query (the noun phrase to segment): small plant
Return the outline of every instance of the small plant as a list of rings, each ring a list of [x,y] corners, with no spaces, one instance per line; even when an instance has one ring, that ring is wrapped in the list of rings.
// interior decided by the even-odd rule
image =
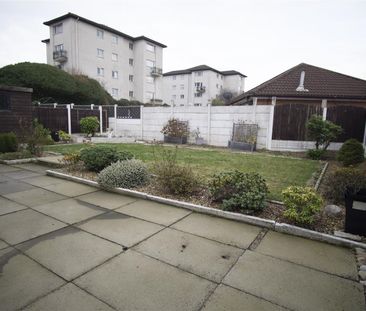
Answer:
[[[294,186],[290,186],[282,191],[283,200],[285,207],[284,216],[293,221],[300,224],[310,224],[314,221],[314,217],[321,209],[323,205],[323,201],[320,195],[316,193],[314,189],[309,187]]]
[[[171,118],[163,128],[160,132],[166,136],[175,137],[187,137],[189,134],[188,122],[184,121],[180,121],[180,120],[175,118]]]
[[[307,151],[307,155],[310,159],[315,160],[319,160],[323,158],[325,151],[322,149],[311,149]]]
[[[71,141],[71,135],[61,130],[58,132],[60,140],[64,142],[68,142],[67,143]]]
[[[362,170],[354,168],[340,168],[333,173],[328,176],[324,182],[324,194],[327,199],[335,203],[344,202],[344,198],[346,193],[355,194],[361,190],[362,188],[366,188],[366,174]]]
[[[328,147],[331,141],[334,141],[342,132],[342,128],[330,121],[323,120],[321,116],[317,115],[313,115],[307,123],[307,134],[310,139],[315,140],[315,146],[317,150],[322,146],[321,149],[325,151]]]
[[[32,123],[32,131],[27,133],[25,139],[25,140],[27,147],[26,147],[29,152],[34,155],[39,156],[41,155],[43,149],[42,145],[50,145],[54,143],[51,137],[50,132],[47,128],[45,128],[41,123],[40,124],[36,118]]]
[[[344,143],[340,149],[337,155],[337,160],[341,162],[344,166],[348,166],[358,164],[363,162],[365,158],[364,155],[365,151],[363,146],[358,140],[354,139],[350,139],[345,142]]]
[[[264,179],[258,173],[246,173],[235,170],[233,171],[228,171],[215,174],[209,182],[209,190],[213,200],[221,202],[223,207],[225,210],[241,212],[258,211],[265,209],[265,202],[268,192],[268,188]]]
[[[100,145],[102,146],[94,146],[80,150],[80,158],[84,163],[85,167],[89,170],[98,172],[102,170],[106,167],[115,162],[120,161],[128,160],[133,158],[133,155],[131,153],[124,151],[117,151],[116,147],[110,146],[106,146]]]
[[[104,188],[108,189],[117,187],[124,188],[133,188],[145,184],[149,178],[149,174],[146,165],[140,160],[132,159],[130,160],[120,161],[113,163],[109,166],[102,170],[98,175],[98,183]]]
[[[60,161],[65,165],[68,170],[71,170],[75,168],[80,164],[81,160],[80,152],[71,152],[64,155],[62,160]]]
[[[202,138],[201,137],[201,135],[199,127],[196,128],[196,129],[192,131],[192,136],[196,139]]]
[[[158,151],[156,146],[154,149],[154,158],[153,171],[156,176],[156,182],[159,188],[166,193],[170,194],[187,195],[191,194],[197,191],[200,186],[200,182],[198,176],[194,172],[191,167],[186,165],[178,164],[177,160],[177,156],[178,148],[171,150],[162,149]]]
[[[16,152],[18,148],[18,143],[16,135],[12,132],[8,133],[0,133],[0,153]]]
[[[32,156],[32,155],[29,151],[25,150],[23,150],[21,151],[12,152],[6,153],[1,153],[0,156],[0,160],[13,160],[20,159],[31,158]]]
[[[90,117],[85,117],[80,120],[80,128],[82,132],[89,136],[89,135],[93,137],[98,129],[100,125],[98,118],[94,116],[88,116]]]

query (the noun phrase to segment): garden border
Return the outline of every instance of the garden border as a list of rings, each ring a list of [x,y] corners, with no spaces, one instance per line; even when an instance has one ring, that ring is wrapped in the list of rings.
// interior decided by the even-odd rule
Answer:
[[[279,223],[275,221],[263,219],[258,217],[229,212],[190,203],[181,201],[164,198],[133,190],[120,188],[114,188],[109,191],[130,196],[153,201],[191,210],[195,212],[222,217],[223,218],[237,221],[266,228],[279,232],[328,243],[330,244],[344,246],[351,248],[358,247],[366,249],[366,243],[357,242],[327,234],[283,223]],[[97,182],[74,176],[51,170],[46,170],[47,175],[80,183],[102,189]]]
[[[6,160],[0,160],[0,163],[10,165],[20,164],[36,162],[38,161],[38,158],[25,158],[23,159]]]

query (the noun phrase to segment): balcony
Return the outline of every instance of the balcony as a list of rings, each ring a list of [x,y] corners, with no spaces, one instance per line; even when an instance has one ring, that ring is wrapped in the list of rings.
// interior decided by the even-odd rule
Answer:
[[[67,61],[67,51],[63,50],[58,50],[60,51],[54,51],[53,54],[53,58],[56,62],[63,63]]]
[[[151,76],[156,77],[162,76],[162,69],[157,67],[152,67],[151,70]]]
[[[198,86],[200,87],[196,87],[196,92],[201,94],[205,92],[206,89],[205,86]]]

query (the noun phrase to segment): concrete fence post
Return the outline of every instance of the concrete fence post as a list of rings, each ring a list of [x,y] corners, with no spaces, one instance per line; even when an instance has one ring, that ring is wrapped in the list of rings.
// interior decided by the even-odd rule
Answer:
[[[74,107],[74,103],[69,104],[71,105],[71,109],[75,108]]]
[[[274,120],[274,113],[276,102],[276,97],[272,97],[272,100],[270,110],[270,114],[268,127],[267,134],[267,149],[270,150],[271,150],[272,142],[273,126]]]
[[[207,107],[207,144],[209,145],[211,141],[211,104],[208,104]]]
[[[94,104],[91,104],[90,107],[91,110],[93,110],[94,106]]]
[[[71,129],[71,106],[69,103],[67,106],[68,125],[68,134],[70,135],[72,134]]]
[[[53,108],[56,108],[57,107],[57,103],[54,103],[53,106]]]
[[[141,139],[142,141],[144,136],[143,134],[144,130],[143,123],[143,118],[144,106],[141,105],[140,108],[140,125],[141,135]]]
[[[103,132],[103,113],[102,106],[99,106],[100,123],[100,134],[104,133]]]
[[[114,127],[115,137],[117,134],[117,104],[115,104],[114,107]]]
[[[327,118],[327,101],[328,100],[324,99],[323,98],[321,106],[322,108],[322,119],[325,121]]]
[[[257,97],[253,97],[253,114],[252,116],[253,124],[257,123],[256,122],[256,118],[257,102]]]

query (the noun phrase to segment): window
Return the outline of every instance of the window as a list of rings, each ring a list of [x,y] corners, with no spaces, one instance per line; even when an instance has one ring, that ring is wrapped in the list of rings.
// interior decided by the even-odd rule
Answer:
[[[104,50],[102,49],[97,49],[97,57],[102,58],[104,58]]]
[[[172,85],[172,89],[175,90],[176,90],[176,85]]]
[[[217,83],[216,86],[217,90],[219,87],[219,85]]]
[[[97,67],[97,75],[100,76],[104,76],[104,68],[100,67]]]
[[[133,75],[129,75],[129,81],[132,82],[133,82],[134,76]]]
[[[63,51],[64,47],[64,45],[62,44],[58,44],[60,45],[55,45],[55,51]]]
[[[197,76],[202,76],[203,74],[203,72],[201,71],[197,71],[199,72],[195,72],[194,75]]]
[[[118,54],[114,53],[112,53],[112,61],[118,61]]]
[[[200,103],[194,103],[194,106],[202,106],[202,104]]]
[[[112,35],[112,43],[117,44],[118,44],[118,36],[116,35]]]
[[[53,33],[55,34],[59,34],[63,32],[63,24],[61,23],[59,24],[58,24],[54,26],[53,27]]]
[[[147,83],[154,83],[154,78],[150,76],[146,76],[146,79]]]
[[[132,66],[133,66],[133,59],[131,57],[129,60],[129,65]]]
[[[0,111],[3,110],[10,110],[10,95],[8,94],[0,94]]]
[[[202,82],[195,82],[195,88],[198,89],[202,88]]]
[[[155,96],[154,92],[146,92],[146,94],[147,98],[151,100],[154,99],[154,94]]]
[[[116,88],[112,88],[112,96],[117,97],[118,97],[118,89]]]
[[[146,66],[150,68],[156,67],[155,66],[155,62],[151,60],[146,60]]]
[[[194,97],[202,97],[202,93],[196,93],[195,92]]]
[[[180,87],[181,90],[184,90],[184,84],[181,84]]]
[[[118,71],[112,71],[112,78],[114,79],[118,79]]]
[[[217,72],[216,76],[218,80],[219,78],[219,74]]]
[[[104,39],[104,31],[103,31],[99,29],[97,29],[97,37],[100,39]]]
[[[180,76],[181,80],[184,80],[185,76],[186,75],[182,75]]]
[[[133,91],[129,91],[129,96],[131,99],[134,95]]]
[[[154,53],[155,53],[155,46],[150,44],[147,44],[146,46],[146,50],[151,52]]]
[[[133,43],[131,41],[129,44],[129,49],[132,50],[133,50]]]
[[[180,96],[181,99],[184,99],[184,95],[182,93]]]
[[[175,100],[176,99],[176,95],[172,95],[172,99]]]
[[[176,76],[174,76],[176,75],[172,76],[172,80],[176,80]]]

